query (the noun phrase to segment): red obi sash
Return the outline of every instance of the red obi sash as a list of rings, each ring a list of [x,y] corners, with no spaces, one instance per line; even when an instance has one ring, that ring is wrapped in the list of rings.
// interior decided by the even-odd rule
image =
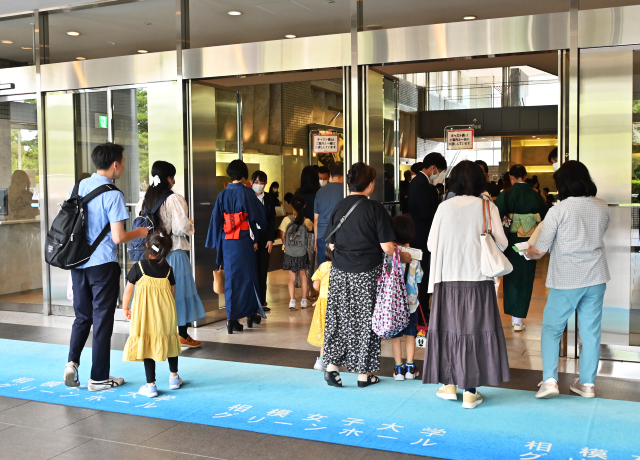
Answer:
[[[243,212],[231,214],[224,213],[224,224],[223,229],[225,233],[225,239],[239,239],[240,231],[250,229],[248,221],[246,219],[248,214]]]

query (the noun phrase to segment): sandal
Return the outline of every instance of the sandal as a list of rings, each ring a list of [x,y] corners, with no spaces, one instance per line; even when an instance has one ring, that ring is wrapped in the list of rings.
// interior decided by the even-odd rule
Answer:
[[[330,371],[332,372],[325,371],[325,373],[324,378],[329,386],[340,387],[342,387],[342,384],[339,372],[335,371]]]
[[[380,379],[376,376],[374,375],[370,375],[367,377],[367,381],[358,381],[358,387],[362,388],[379,383]]]

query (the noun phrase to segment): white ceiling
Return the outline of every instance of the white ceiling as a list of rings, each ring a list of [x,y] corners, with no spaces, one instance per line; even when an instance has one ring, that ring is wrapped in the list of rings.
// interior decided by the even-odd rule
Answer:
[[[288,33],[301,37],[349,32],[350,0],[191,0],[191,47],[198,47],[281,39]],[[140,0],[136,2],[51,14],[49,18],[51,62],[72,61],[80,56],[90,59],[137,53],[140,48],[155,52],[175,49],[176,31],[175,0]],[[386,28],[461,21],[463,15],[472,14],[480,19],[568,11],[569,0],[477,0],[472,3],[468,0],[364,0],[364,25],[380,25]],[[30,18],[0,21],[0,40],[12,40],[13,45],[0,44],[0,57],[25,63],[31,59],[31,51],[20,48],[32,45]],[[85,4],[88,0],[0,0],[0,16],[32,10]],[[640,0],[580,0],[582,9],[639,4]],[[242,16],[231,17],[226,13],[231,10],[242,11]],[[78,37],[68,37],[66,31],[75,30],[82,34]]]

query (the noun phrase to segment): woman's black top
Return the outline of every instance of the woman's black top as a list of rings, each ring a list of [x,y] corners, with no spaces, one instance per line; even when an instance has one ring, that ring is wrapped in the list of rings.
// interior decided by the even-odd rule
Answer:
[[[394,241],[395,237],[390,216],[381,203],[367,198],[361,195],[350,195],[338,202],[332,214],[324,238],[328,236],[341,219],[358,200],[365,200],[357,206],[337,232],[329,239],[327,239],[327,243],[334,243],[333,266],[342,271],[353,273],[363,273],[371,270],[383,263],[383,253],[380,244]]]

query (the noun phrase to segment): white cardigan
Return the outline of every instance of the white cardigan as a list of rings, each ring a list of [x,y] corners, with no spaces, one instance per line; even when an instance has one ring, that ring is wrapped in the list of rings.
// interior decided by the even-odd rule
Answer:
[[[174,193],[167,198],[158,211],[158,217],[160,218],[161,224],[172,235],[172,250],[182,249],[188,252],[191,248],[190,244],[186,237],[194,235],[194,227],[188,216],[188,206],[184,197],[178,194]],[[144,197],[142,197],[136,206],[136,216],[138,216],[142,208]]]
[[[456,196],[440,204],[435,215],[428,239],[428,248],[431,254],[428,292],[433,293],[435,283],[458,281],[482,281],[493,280],[493,278],[484,276],[481,272],[481,252],[480,235],[483,231],[482,206],[482,198],[470,196]],[[491,215],[492,233],[496,241],[506,250],[508,242],[503,229],[498,208],[491,202]]]

